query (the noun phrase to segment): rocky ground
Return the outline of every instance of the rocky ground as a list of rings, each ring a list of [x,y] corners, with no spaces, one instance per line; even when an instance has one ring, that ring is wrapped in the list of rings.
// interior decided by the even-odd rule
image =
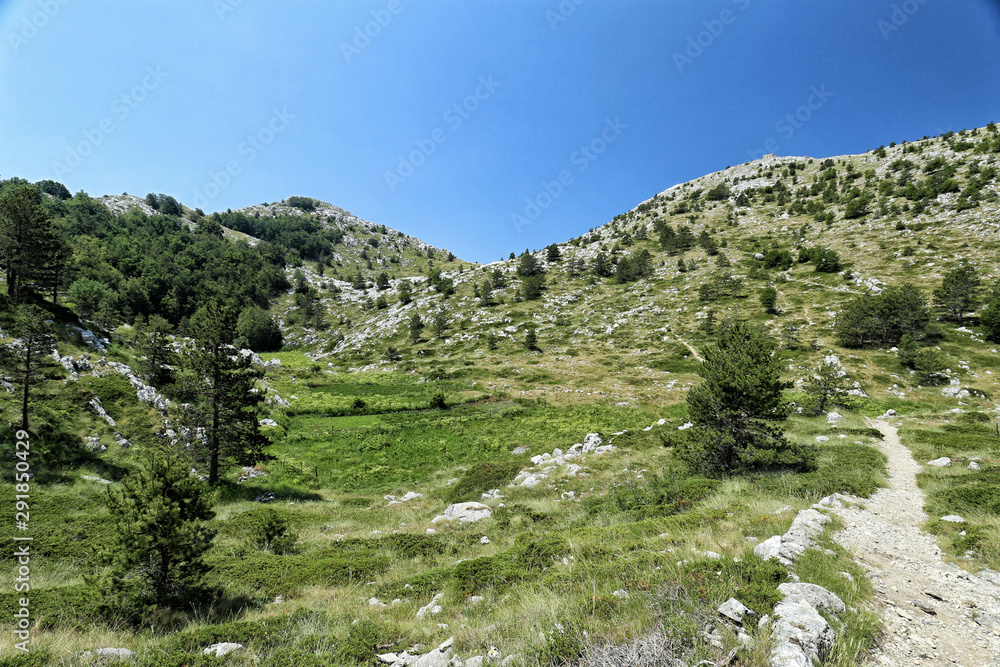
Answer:
[[[884,420],[874,423],[884,436],[881,446],[889,461],[889,485],[858,506],[835,510],[845,526],[835,538],[853,552],[858,562],[868,570],[877,591],[877,602],[885,622],[885,632],[869,665],[901,665],[982,667],[1000,665],[1000,574],[987,570],[972,574],[945,560],[933,537],[921,529],[928,517],[923,511],[924,495],[915,482],[920,466],[899,439],[896,429]]]

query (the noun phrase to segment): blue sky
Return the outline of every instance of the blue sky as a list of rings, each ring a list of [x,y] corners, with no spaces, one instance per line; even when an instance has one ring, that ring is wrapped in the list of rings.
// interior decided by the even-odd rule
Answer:
[[[161,192],[209,212],[304,195],[329,201],[369,220],[395,227],[470,260],[484,262],[578,236],[671,185],[769,153],[818,157],[860,152],[885,144],[979,126],[1000,118],[1000,3],[996,0],[619,0],[316,1],[216,0],[160,1],[0,0],[0,176],[57,180],[92,195]]]

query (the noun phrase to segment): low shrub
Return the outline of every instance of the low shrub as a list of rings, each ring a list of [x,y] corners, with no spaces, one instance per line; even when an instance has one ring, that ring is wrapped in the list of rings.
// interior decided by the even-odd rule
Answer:
[[[657,476],[646,480],[632,481],[614,489],[605,496],[601,497],[587,509],[592,513],[614,510],[627,513],[632,520],[639,520],[651,516],[667,516],[679,513],[691,508],[697,502],[711,494],[721,484],[719,480],[696,477],[681,479]]]
[[[451,503],[480,500],[481,494],[495,488],[502,488],[512,481],[521,469],[521,465],[516,462],[479,462],[466,472],[459,481],[449,488],[446,499]]]
[[[728,556],[718,559],[702,558],[686,564],[682,571],[684,580],[678,583],[687,585],[694,596],[715,604],[723,602],[730,597],[734,597],[761,616],[772,613],[774,605],[783,598],[777,587],[787,580],[788,571],[775,560],[765,560],[754,554],[748,554],[738,561]]]

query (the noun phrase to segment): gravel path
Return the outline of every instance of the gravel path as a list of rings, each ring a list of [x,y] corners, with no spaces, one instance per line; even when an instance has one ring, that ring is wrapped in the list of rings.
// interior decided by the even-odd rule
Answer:
[[[889,485],[861,503],[864,509],[856,507],[836,510],[845,528],[836,534],[837,541],[852,552],[859,563],[867,569],[877,592],[876,605],[883,616],[886,630],[868,664],[873,666],[902,665],[983,667],[1000,665],[1000,575],[987,569],[975,576],[942,559],[943,553],[932,536],[921,529],[927,518],[924,510],[924,493],[917,487],[916,476],[920,469],[908,449],[901,444],[896,429],[887,422],[873,422],[884,436],[879,448],[888,456]]]

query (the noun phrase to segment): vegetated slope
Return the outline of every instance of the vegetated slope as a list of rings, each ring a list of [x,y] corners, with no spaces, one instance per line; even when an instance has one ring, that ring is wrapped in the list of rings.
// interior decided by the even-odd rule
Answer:
[[[429,259],[439,258],[445,261],[456,262],[454,255],[446,249],[435,247],[419,239],[389,227],[364,220],[330,203],[307,197],[293,196],[279,202],[259,204],[207,215],[199,209],[182,208],[184,221],[192,231],[203,218],[207,224],[220,223],[226,238],[254,245],[263,240],[301,249],[301,258],[313,260],[330,267],[332,275],[351,278],[358,272],[374,277],[383,270],[389,275],[417,275],[426,271]],[[135,209],[146,215],[159,215],[160,211],[150,206],[146,199],[127,195],[105,195],[97,199],[113,213],[123,215]],[[306,241],[303,236],[320,231],[319,238]],[[458,261],[455,266],[465,266],[470,263]]]
[[[129,382],[64,330],[59,353],[89,358],[92,369],[48,371],[39,419],[59,426],[37,440],[50,448],[34,461],[38,535],[38,638],[54,662],[97,646],[127,646],[138,652],[137,665],[189,661],[218,640],[246,644],[232,664],[371,664],[377,652],[425,652],[454,635],[460,656],[521,653],[528,665],[572,660],[602,644],[611,652],[648,641],[676,659],[721,661],[737,643],[735,633],[698,634],[717,624],[716,606],[732,595],[760,613],[771,613],[785,569],[753,557],[753,544],[785,530],[795,512],[834,490],[866,495],[878,485],[883,464],[864,418],[894,408],[905,416],[900,433],[921,461],[950,455],[956,466],[922,475],[935,510],[965,513],[967,524],[932,523],[950,554],[967,566],[1000,564],[1000,533],[992,507],[998,450],[993,433],[996,344],[984,341],[975,319],[941,324],[937,340],[948,385],[924,384],[884,348],[850,350],[837,345],[836,316],[856,296],[910,280],[928,296],[946,272],[968,258],[988,284],[997,274],[997,134],[985,129],[828,161],[770,157],[675,187],[575,240],[513,260],[461,270],[436,257],[426,275],[412,278],[406,304],[404,272],[379,282],[380,268],[354,265],[361,279],[339,280],[330,264],[301,254],[308,243],[292,242],[272,304],[292,345],[266,359],[272,459],[251,470],[226,469],[213,525],[220,533],[207,559],[230,601],[194,620],[177,617],[179,632],[162,636],[94,625],[84,578],[92,570],[81,554],[110,540],[102,479],[116,480],[139,464],[139,452],[118,440],[165,429],[163,414],[138,400]],[[674,458],[671,441],[686,420],[685,390],[699,381],[693,349],[705,351],[728,318],[752,319],[778,334],[787,380],[800,384],[831,351],[857,387],[841,422],[797,413],[783,425],[792,441],[817,447],[818,470],[706,480]],[[833,590],[859,610],[872,591],[863,571],[831,552],[812,550],[796,565],[795,574]],[[833,664],[851,664],[877,629],[863,610],[841,621],[842,640]],[[277,521],[298,537],[288,554],[262,548],[253,533],[262,523],[276,527],[257,501],[275,493]],[[476,524],[432,523],[450,502],[479,499],[493,507],[493,517]],[[256,257],[241,243],[219,244],[208,223],[178,247]],[[616,448],[572,462],[552,463],[593,431]],[[107,359],[140,366],[128,328],[118,327]],[[777,314],[765,312],[757,296],[766,285],[775,287]],[[763,666],[767,648],[760,642],[739,658]],[[96,394],[116,425],[98,416],[89,400]],[[9,548],[0,564],[6,577],[17,570]],[[127,229],[147,230],[150,220],[121,218]],[[2,420],[14,423],[15,401],[2,402]],[[524,345],[528,328],[537,329],[536,350]],[[788,399],[805,404],[802,393],[789,390]],[[964,468],[977,457],[982,471]]]
[[[323,278],[307,263],[304,272],[330,316],[329,331],[308,330],[311,356],[341,367],[393,368],[434,371],[466,364],[497,382],[535,393],[537,387],[576,392],[599,391],[624,401],[680,400],[695,368],[688,346],[709,344],[719,324],[731,316],[755,320],[771,330],[791,351],[837,347],[833,329],[838,314],[852,297],[904,283],[914,283],[928,300],[946,272],[968,261],[987,286],[999,276],[995,253],[1000,247],[1000,206],[997,201],[1000,136],[993,127],[876,149],[868,154],[821,159],[770,156],[673,187],[580,237],[556,245],[558,260],[545,249],[531,253],[545,280],[535,299],[525,299],[526,277],[517,274],[523,258],[455,270],[440,264],[442,280],[413,281],[411,298],[400,298],[400,280],[382,289],[369,284],[362,290],[337,281],[335,293],[323,289]],[[859,380],[873,390],[899,383],[889,356],[850,351]],[[980,336],[945,327],[973,345],[970,353],[990,355]],[[761,289],[774,287],[778,314],[766,313],[758,299]],[[526,330],[535,329],[541,354],[524,349]],[[987,391],[995,379],[981,375],[963,378]],[[409,326],[415,314],[425,326],[414,344]],[[291,313],[297,307],[287,296],[278,306]],[[953,359],[950,368],[958,370],[969,359]]]

